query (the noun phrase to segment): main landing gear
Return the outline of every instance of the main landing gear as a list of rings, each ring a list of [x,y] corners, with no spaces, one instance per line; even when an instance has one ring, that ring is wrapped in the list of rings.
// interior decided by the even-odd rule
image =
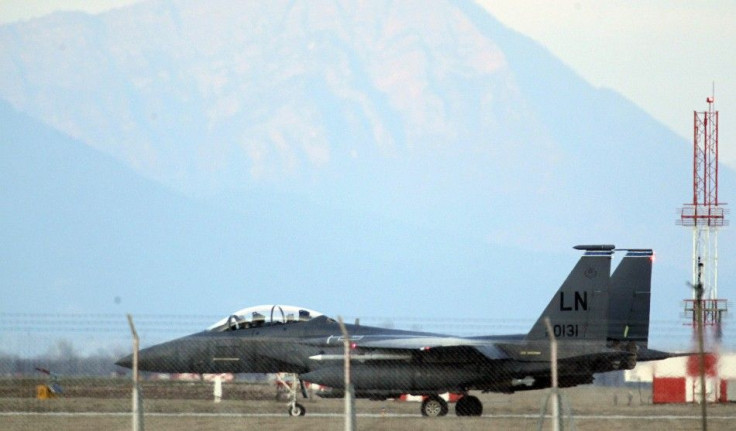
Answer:
[[[428,396],[422,401],[421,408],[421,414],[424,416],[434,417],[441,416],[445,416],[448,412],[448,405],[446,401],[437,395],[433,394]]]
[[[483,406],[479,399],[475,396],[465,395],[456,402],[455,410],[457,416],[482,416]]]
[[[436,394],[433,394],[426,397],[423,401],[421,407],[421,413],[423,416],[434,417],[447,415],[449,410],[447,402]],[[465,395],[456,402],[455,411],[457,416],[481,416],[483,409],[482,403],[480,401],[477,397],[469,395]]]

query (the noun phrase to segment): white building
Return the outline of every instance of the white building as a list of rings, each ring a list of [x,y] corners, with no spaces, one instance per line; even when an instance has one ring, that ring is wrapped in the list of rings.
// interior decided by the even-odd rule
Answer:
[[[625,380],[632,382],[652,382],[652,403],[674,403],[699,402],[701,392],[699,374],[699,355],[692,355],[637,364],[634,369],[625,371]],[[719,355],[709,354],[705,356],[705,383],[706,401],[711,402],[723,402],[736,401],[736,353],[724,353]]]

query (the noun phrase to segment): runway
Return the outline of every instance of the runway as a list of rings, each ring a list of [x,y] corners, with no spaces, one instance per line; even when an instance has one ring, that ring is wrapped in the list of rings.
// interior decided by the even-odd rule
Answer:
[[[149,412],[143,416],[154,418],[158,417],[219,418],[290,418],[286,413],[190,413],[186,412],[176,413]],[[665,420],[701,420],[701,416],[697,415],[572,415],[577,420],[654,420],[658,421]],[[43,417],[121,417],[130,416],[131,412],[0,412],[0,416]],[[383,414],[365,413],[358,413],[355,417],[374,418],[422,418],[420,414],[387,413]],[[494,419],[536,419],[540,416],[536,414],[490,414],[481,416],[481,418]],[[317,418],[339,418],[344,415],[340,413],[311,413],[304,417]],[[708,420],[736,420],[736,415],[708,415]],[[552,415],[545,415],[549,419]],[[450,413],[447,417],[453,417]]]

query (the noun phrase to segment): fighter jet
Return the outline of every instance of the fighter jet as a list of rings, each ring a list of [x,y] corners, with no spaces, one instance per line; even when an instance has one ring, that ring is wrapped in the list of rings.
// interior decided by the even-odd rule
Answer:
[[[470,391],[511,393],[517,391],[547,388],[551,386],[550,342],[544,318],[549,318],[554,337],[558,340],[558,380],[560,388],[593,383],[594,374],[635,367],[636,362],[668,358],[676,355],[647,348],[653,251],[648,249],[628,250],[614,274],[610,275],[614,245],[583,245],[574,247],[583,254],[528,334],[467,337],[348,324],[352,382],[357,398],[384,399],[406,394],[424,395],[420,413],[426,416],[442,416],[448,413],[448,403],[438,395],[449,391],[464,394],[454,405],[457,416],[480,416],[484,406]],[[303,381],[335,388],[338,394],[344,386],[344,338],[337,321],[320,313],[303,307],[270,305],[241,309],[203,331],[144,349],[139,354],[139,370],[173,373],[292,373],[297,376],[305,396]],[[305,409],[293,395],[287,411],[294,416],[305,415]],[[116,362],[121,366],[131,368],[132,354]]]

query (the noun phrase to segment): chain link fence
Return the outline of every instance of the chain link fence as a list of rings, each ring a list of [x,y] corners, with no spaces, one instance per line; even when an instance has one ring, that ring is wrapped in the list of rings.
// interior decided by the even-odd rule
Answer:
[[[0,318],[0,429],[101,429],[130,429],[131,370],[114,364],[131,353],[131,335],[125,316],[117,314],[43,314],[1,313]],[[441,392],[424,390],[357,390],[358,429],[445,429],[458,426],[462,429],[552,429],[549,382],[539,372],[529,379],[515,373],[513,367],[483,367],[473,350],[444,352],[440,348],[434,356],[424,355],[422,369],[412,368],[412,358],[368,356],[354,358],[352,370],[359,382],[367,379],[448,382]],[[300,386],[297,363],[305,359],[285,360],[301,341],[289,338],[269,346],[261,342],[263,370],[280,369],[286,373],[207,372],[206,367],[167,373],[147,371],[141,373],[141,388],[147,428],[155,429],[219,429],[223,428],[342,429],[342,378],[335,378],[336,388],[306,381]],[[700,410],[696,403],[701,389],[692,358],[685,357],[638,364],[636,369],[595,373],[562,371],[560,382],[562,398],[562,425],[564,429],[697,429],[701,424]],[[360,325],[477,337],[488,334],[525,333],[534,322],[524,320],[387,318],[382,316],[360,318]],[[727,347],[706,358],[705,370],[709,429],[730,429],[736,421],[736,362]],[[134,315],[143,348],[202,331],[220,316],[196,315]],[[692,329],[677,321],[651,321],[651,334],[667,334],[670,339],[665,346],[650,342],[650,347],[692,351]],[[457,417],[459,402],[466,390],[482,405],[482,416]],[[312,357],[342,371],[341,347],[336,344],[334,349],[318,350]],[[225,361],[244,361],[244,353],[213,346],[207,354]],[[470,376],[468,381],[488,376],[482,388],[452,387],[460,374]],[[424,418],[422,405],[435,396],[443,400],[437,406],[440,418]],[[290,417],[288,412],[294,397],[306,411],[307,419]],[[599,363],[582,363],[590,371],[601,369]],[[510,383],[494,387],[491,379]],[[170,361],[181,361],[174,353]]]

